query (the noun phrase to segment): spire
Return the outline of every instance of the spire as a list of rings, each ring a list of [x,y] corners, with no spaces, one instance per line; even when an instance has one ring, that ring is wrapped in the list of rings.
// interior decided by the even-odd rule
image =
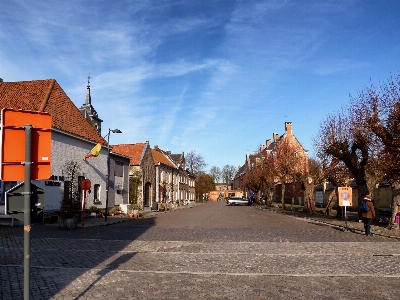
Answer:
[[[87,79],[88,77],[87,93],[85,103],[85,105],[91,105],[91,101],[90,88],[90,72],[88,76]]]
[[[79,110],[81,111],[81,112],[85,117],[93,126],[99,133],[101,136],[101,126],[102,120],[99,118],[97,113],[91,103],[90,86],[90,72],[87,78],[88,78],[87,88],[87,92],[85,102]]]

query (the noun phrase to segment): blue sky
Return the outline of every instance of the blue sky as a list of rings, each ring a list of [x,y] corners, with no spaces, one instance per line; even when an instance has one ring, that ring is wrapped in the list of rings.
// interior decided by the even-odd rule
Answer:
[[[85,102],[87,77],[90,72],[92,103],[103,122],[103,136],[109,128],[118,128],[124,133],[111,135],[110,143],[132,143],[149,141],[151,146],[157,145],[162,149],[177,153],[195,151],[203,156],[208,166],[242,165],[246,154],[257,150],[274,132],[283,133],[285,120],[293,123],[293,132],[313,157],[312,138],[316,136],[321,123],[329,113],[333,113],[349,102],[349,94],[355,95],[371,81],[378,85],[400,71],[400,2],[396,0],[331,0],[317,1],[295,0],[245,1],[213,0],[205,1],[175,0],[157,1],[90,1],[48,1],[2,0],[0,14],[0,76],[5,81],[18,81],[55,78],[78,108]]]

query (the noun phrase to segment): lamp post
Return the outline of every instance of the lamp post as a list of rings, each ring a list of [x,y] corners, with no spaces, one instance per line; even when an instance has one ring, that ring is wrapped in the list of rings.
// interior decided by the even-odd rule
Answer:
[[[114,133],[121,133],[123,132],[118,129],[112,129],[114,130],[109,129],[108,133],[107,144],[107,169],[106,188],[106,198],[105,217],[105,221],[107,221],[108,209],[109,187],[110,167],[110,149],[109,140],[111,132]]]

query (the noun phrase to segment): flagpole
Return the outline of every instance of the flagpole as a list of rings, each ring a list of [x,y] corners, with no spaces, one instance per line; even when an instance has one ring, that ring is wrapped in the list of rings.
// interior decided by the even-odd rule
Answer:
[[[107,135],[107,167],[106,186],[106,197],[105,216],[105,221],[107,221],[108,211],[108,207],[109,189],[109,185],[110,167],[110,151],[109,144],[110,128],[109,131]]]

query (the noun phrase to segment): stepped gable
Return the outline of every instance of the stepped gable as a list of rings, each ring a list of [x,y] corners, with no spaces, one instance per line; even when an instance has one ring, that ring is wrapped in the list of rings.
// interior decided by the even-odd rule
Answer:
[[[48,79],[46,80],[38,80],[14,82],[0,82],[0,107],[35,111],[42,111],[52,114],[52,127],[71,134],[93,141],[97,143],[101,137],[95,129],[84,117],[55,79]]]
[[[136,143],[134,144],[124,144],[112,145],[112,151],[116,153],[122,154],[126,156],[131,157],[130,161],[130,165],[139,165],[143,157],[147,143]]]

